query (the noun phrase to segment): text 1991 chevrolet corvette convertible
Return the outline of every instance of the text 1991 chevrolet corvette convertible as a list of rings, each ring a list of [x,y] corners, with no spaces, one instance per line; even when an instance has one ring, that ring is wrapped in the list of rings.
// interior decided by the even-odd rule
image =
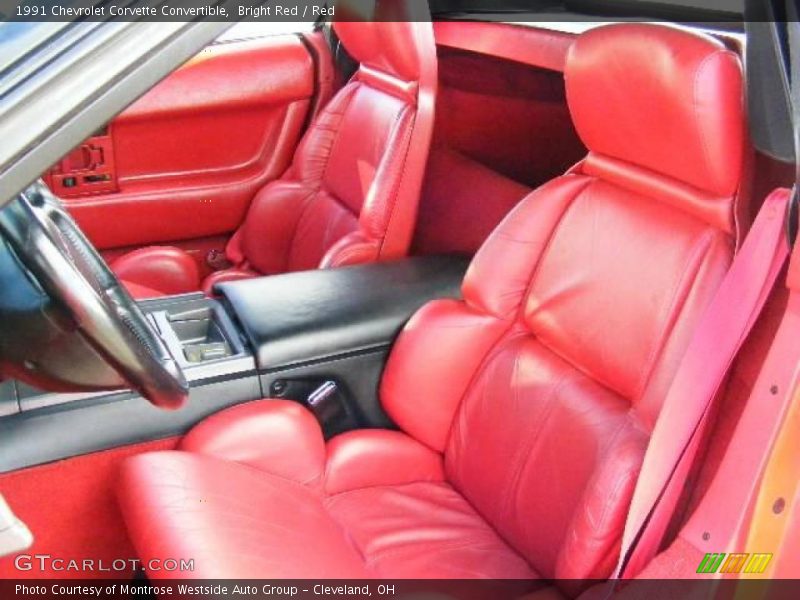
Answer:
[[[225,595],[249,581],[252,595],[402,595],[434,590],[444,597],[606,597],[794,593],[790,579],[800,578],[800,264],[795,164],[800,38],[793,1],[750,1],[744,15],[646,2],[499,2],[491,15],[480,2],[434,2],[412,0],[338,1],[282,35],[251,21],[247,34],[218,36],[229,24],[200,17],[194,22],[6,22],[0,29],[0,411],[0,576],[15,582],[8,594]]]

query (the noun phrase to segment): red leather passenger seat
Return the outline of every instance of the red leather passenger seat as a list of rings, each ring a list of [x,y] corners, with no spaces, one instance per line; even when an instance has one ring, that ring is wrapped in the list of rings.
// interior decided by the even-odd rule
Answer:
[[[463,299],[430,302],[411,319],[393,347],[381,384],[380,400],[400,430],[356,430],[324,442],[315,418],[300,405],[280,400],[255,401],[218,413],[191,430],[176,451],[141,455],[126,463],[120,494],[125,519],[141,557],[194,556],[197,577],[351,577],[522,578],[556,580],[562,591],[576,594],[590,578],[608,578],[616,562],[629,504],[652,428],[694,327],[729,267],[736,242],[735,206],[742,165],[744,127],[741,71],[738,58],[713,40],[661,25],[627,24],[596,28],[577,39],[565,66],[568,100],[578,131],[591,152],[577,167],[533,192],[504,220],[476,256],[463,283]]]
[[[285,272],[356,264],[402,257],[407,253],[415,225],[419,195],[432,132],[437,79],[435,46],[431,22],[340,22],[333,25],[339,39],[361,66],[353,78],[327,105],[301,141],[291,167],[280,180],[268,184],[256,196],[243,223],[226,247],[226,255],[235,267],[213,273],[201,283],[197,266],[189,255],[175,247],[149,247],[124,255],[112,263],[112,270],[140,296],[148,296],[147,288],[166,294],[202,290],[209,293],[216,282]],[[413,18],[425,3],[404,2],[378,3],[376,19]],[[347,3],[339,3],[336,14],[340,16]]]

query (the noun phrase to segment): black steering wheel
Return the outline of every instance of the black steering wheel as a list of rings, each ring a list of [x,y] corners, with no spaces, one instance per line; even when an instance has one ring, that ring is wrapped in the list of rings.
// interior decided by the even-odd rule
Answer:
[[[188,398],[188,384],[180,367],[168,352],[164,343],[130,295],[55,196],[42,181],[37,181],[0,212],[0,229],[15,259],[5,259],[0,268],[5,274],[9,272],[8,264],[14,262],[25,272],[17,291],[12,290],[0,291],[7,298],[20,298],[27,287],[36,287],[41,297],[45,295],[66,314],[69,323],[81,339],[83,355],[97,355],[122,378],[121,385],[128,384],[155,405],[165,408],[179,408]],[[51,332],[56,328],[63,332],[71,328],[62,323],[53,327],[53,317],[46,316],[44,320],[49,321],[48,338],[40,334],[40,339],[51,340],[59,339]],[[27,358],[20,362],[32,373],[48,370]],[[27,336],[36,336],[41,326],[24,325]],[[92,381],[99,389],[108,384],[108,377],[103,381]],[[44,314],[42,300],[36,310]],[[26,303],[22,300],[16,300],[18,306]],[[103,369],[87,369],[98,373]],[[72,357],[77,356],[73,346]]]

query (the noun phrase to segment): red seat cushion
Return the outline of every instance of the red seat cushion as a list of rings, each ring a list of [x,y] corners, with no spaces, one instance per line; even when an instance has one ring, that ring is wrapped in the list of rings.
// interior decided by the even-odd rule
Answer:
[[[220,479],[198,484],[258,515],[266,501],[276,508],[269,522],[253,521],[271,551],[261,557],[261,577],[296,572],[296,555],[274,546],[276,531],[307,540],[319,522],[327,554],[309,553],[302,568],[319,577],[338,561],[353,558],[338,546],[351,544],[368,573],[389,577],[480,577],[554,580],[563,592],[576,595],[593,580],[609,577],[618,557],[624,523],[652,428],[695,326],[728,269],[736,243],[736,193],[741,172],[743,114],[740,71],[735,56],[710,39],[654,25],[614,25],[587,32],[573,46],[566,65],[569,103],[590,154],[580,165],[532,193],[511,212],[476,255],[463,283],[463,300],[439,300],[426,305],[407,324],[394,345],[381,382],[380,401],[402,432],[355,432],[335,438],[324,447],[311,414],[276,400],[225,411],[201,424],[183,440],[184,450],[248,464],[266,479],[279,475],[300,483],[320,500],[278,505],[264,493],[255,498],[229,498],[220,477],[180,466],[169,454],[141,458],[128,465],[123,501],[135,544],[145,556],[189,547],[147,541],[151,529],[174,539],[177,522],[211,527],[219,507],[202,505],[196,495],[166,497],[152,491],[171,476],[173,480]],[[680,121],[684,137],[637,136],[629,152],[606,121],[609,114],[620,120],[620,132],[651,126],[651,105]],[[662,162],[671,153],[638,148],[647,141],[704,158],[700,163]],[[616,104],[605,112],[591,103],[595,80]],[[217,531],[195,534],[191,547],[217,543]],[[632,47],[660,58],[654,62],[631,54]],[[727,139],[727,152],[708,141],[708,137]],[[607,69],[618,74],[611,97]],[[716,105],[720,115],[701,120]],[[257,533],[242,533],[247,545]]]
[[[485,579],[538,579],[537,575],[520,555],[510,548],[459,492],[446,482],[416,482],[403,485],[361,488],[326,498],[326,508],[359,550],[368,568],[380,577],[390,578]]]
[[[154,246],[133,251],[118,258],[111,263],[111,268],[120,280],[126,285],[129,292],[136,298],[145,298],[168,294],[179,294],[196,291],[201,283],[198,265],[189,254],[178,248],[167,246]]]
[[[231,579],[282,578],[364,578],[368,573],[361,557],[326,510],[318,491],[297,482],[230,461],[188,452],[169,452],[144,455],[128,462],[125,469],[123,507],[127,524],[135,531],[135,543],[143,559],[174,557],[194,559],[194,570],[181,572],[151,572],[150,577],[170,577]],[[285,516],[278,521],[276,515]]]
[[[323,449],[322,433],[311,415],[294,402],[276,400],[247,403],[211,418],[184,439],[179,451],[144,454],[128,461],[123,471],[121,496],[125,517],[144,559],[174,556],[195,558],[195,569],[180,575],[191,578],[324,578],[407,577],[434,578],[537,578],[525,561],[511,549],[455,489],[444,480],[441,456],[400,432],[365,430],[339,436],[319,454],[314,448]],[[266,456],[258,450],[261,443],[269,443]],[[295,455],[300,461],[285,460]]]
[[[416,220],[417,208],[433,127],[434,100],[437,86],[436,49],[429,17],[403,17],[403,12],[414,14],[426,6],[413,2],[397,2],[378,5],[380,11],[389,11],[393,18],[378,14],[373,22],[334,22],[338,37],[361,67],[320,113],[302,139],[289,170],[278,180],[270,183],[258,192],[241,227],[229,242],[226,253],[237,274],[263,275],[365,263],[402,257],[408,252]],[[174,270],[175,260],[164,264],[158,259],[164,248],[144,248],[134,256],[122,256],[112,267],[122,279],[168,293],[184,290],[185,273]],[[192,289],[210,290],[218,280],[213,275],[204,282],[194,281]]]

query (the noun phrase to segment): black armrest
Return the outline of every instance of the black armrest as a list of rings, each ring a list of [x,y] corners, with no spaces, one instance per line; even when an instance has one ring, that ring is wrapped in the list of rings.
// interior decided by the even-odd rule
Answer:
[[[428,256],[390,262],[326,270],[307,271],[217,284],[215,289],[223,297],[245,331],[254,352],[259,370],[269,370],[378,346],[390,344],[404,324],[417,309],[432,299],[447,297],[460,297],[460,285],[469,261],[462,256]]]

